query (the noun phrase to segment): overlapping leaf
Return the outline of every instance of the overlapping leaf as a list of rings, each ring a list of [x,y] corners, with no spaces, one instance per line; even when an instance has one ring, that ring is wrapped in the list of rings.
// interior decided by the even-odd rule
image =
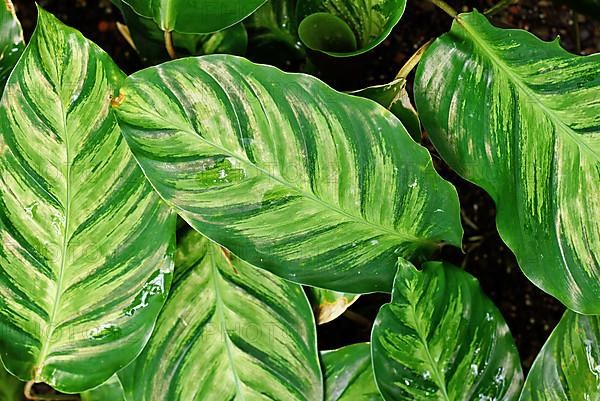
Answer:
[[[387,37],[403,15],[406,5],[406,0],[371,0],[365,1],[343,0],[297,0],[297,19],[299,23],[298,31],[301,39],[306,46],[314,50],[320,51],[332,56],[341,57],[357,55],[370,50],[382,42]]]
[[[400,264],[391,303],[382,307],[376,320],[372,334],[373,361],[376,381],[384,399],[392,401],[420,401],[431,400],[454,401],[489,400],[505,401],[516,400],[522,385],[522,373],[518,353],[510,332],[501,314],[481,290],[476,280],[467,273],[452,266],[436,262],[426,263],[422,272],[407,264]]]
[[[572,55],[563,50],[557,42],[544,43],[525,31],[499,29],[494,27],[479,13],[458,15],[451,31],[436,41],[426,53],[418,69],[416,80],[416,100],[420,116],[434,144],[446,162],[463,176],[485,189],[495,200],[498,208],[497,227],[503,239],[515,254],[524,273],[540,288],[561,300],[568,307],[579,312],[591,314],[600,313],[600,119],[600,55],[581,57]]]
[[[313,401],[321,399],[323,388],[316,346],[315,325],[309,305],[302,287],[284,281],[269,273],[247,264],[191,229],[179,242],[173,287],[148,346],[136,361],[119,374],[129,401],[281,400],[292,401],[296,400]]]
[[[88,391],[81,394],[81,401],[125,401],[123,389],[119,380],[116,375],[111,377],[107,382],[98,387]]]
[[[318,324],[324,324],[334,320],[340,316],[355,302],[359,299],[360,295],[345,293],[343,293],[311,287],[309,289],[309,293],[311,301],[316,318]]]
[[[16,16],[14,7],[11,0],[5,0],[4,4],[0,5],[0,90],[2,90],[9,75],[22,53],[25,45],[22,28],[20,23]]]
[[[168,252],[175,220],[147,182],[128,149],[110,109],[110,100],[124,75],[103,51],[41,9],[36,32],[8,81],[0,107],[0,322],[2,359],[9,371],[22,379],[45,382],[62,391],[77,392],[99,385],[132,360],[141,350],[152,328],[170,281],[172,262]]]
[[[375,383],[372,366],[370,345],[366,343],[362,343],[344,347],[334,351],[327,351],[322,353],[322,360],[325,372],[325,401],[383,401]]]
[[[600,318],[596,316],[585,316],[567,311],[536,359],[528,376],[520,401],[547,401],[596,400],[600,398]]]
[[[195,34],[215,32],[229,27],[243,20],[261,6],[267,0],[240,0],[236,1],[226,0],[119,0],[119,2],[130,5],[136,13],[147,18],[152,18],[162,31],[169,32],[175,31],[181,33]]]
[[[286,74],[272,67],[255,65],[243,59],[230,56],[205,56],[200,58],[179,60],[131,75],[121,91],[116,110],[123,133],[146,175],[161,196],[194,228],[249,262],[290,280],[322,288],[356,293],[390,290],[398,257],[415,258],[429,254],[444,240],[457,245],[461,237],[457,196],[454,188],[435,173],[429,153],[412,140],[400,123],[390,112],[371,101],[335,92],[316,79],[305,75]]]

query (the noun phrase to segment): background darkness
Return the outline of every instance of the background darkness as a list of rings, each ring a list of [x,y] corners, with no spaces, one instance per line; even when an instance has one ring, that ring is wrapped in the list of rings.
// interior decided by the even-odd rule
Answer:
[[[505,317],[517,342],[525,369],[529,369],[535,356],[560,318],[564,309],[556,300],[537,289],[522,274],[513,255],[500,240],[495,227],[495,205],[483,191],[459,178],[440,160],[432,149],[439,172],[457,187],[461,201],[465,234],[463,247],[464,253],[457,249],[444,249],[440,257],[463,267],[479,279],[484,290],[493,300]],[[324,73],[320,77],[339,90],[358,89],[369,85],[390,82],[410,55],[426,41],[447,31],[451,23],[450,18],[423,0],[410,0],[403,19],[388,39],[376,49],[335,70],[335,77]],[[510,6],[491,18],[495,24],[502,27],[527,29],[544,40],[550,40],[560,35],[562,44],[568,51],[590,54],[600,51],[600,23],[580,15],[563,6],[556,6],[550,1],[522,0],[516,5]],[[128,74],[142,68],[138,58],[117,31],[115,23],[121,20],[120,12],[107,0],[39,0],[40,5],[57,16],[66,23],[78,29],[108,52]],[[379,306],[389,299],[384,295],[363,296],[342,318],[318,328],[321,349],[329,349],[360,341],[368,341],[371,326]],[[25,31],[26,38],[30,37],[35,26],[36,13],[34,1],[28,0],[13,0]],[[447,0],[457,9],[466,11],[472,8],[484,11],[494,4],[496,0]],[[577,30],[575,21],[579,22],[579,46],[577,39]],[[425,139],[424,144],[431,148]]]

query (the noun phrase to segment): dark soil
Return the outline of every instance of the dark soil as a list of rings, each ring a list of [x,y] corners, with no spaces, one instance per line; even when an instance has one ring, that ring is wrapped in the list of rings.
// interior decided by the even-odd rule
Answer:
[[[480,189],[456,176],[436,155],[432,149],[439,171],[457,187],[461,202],[465,232],[463,252],[457,249],[443,249],[443,259],[464,267],[479,279],[484,290],[493,300],[505,317],[517,342],[525,369],[529,369],[533,360],[564,311],[561,304],[532,285],[521,272],[513,255],[499,237],[495,227],[495,207],[493,201]],[[336,68],[335,75],[321,74],[322,78],[338,89],[358,89],[372,84],[389,82],[415,50],[427,41],[446,32],[452,23],[449,17],[425,1],[411,1],[401,22],[390,37],[378,48],[343,68]],[[600,51],[600,23],[572,12],[567,7],[555,5],[549,1],[521,0],[518,4],[507,7],[492,18],[497,26],[526,29],[545,40],[551,40],[560,35],[563,46],[570,51],[588,54]],[[142,68],[140,61],[116,29],[116,22],[121,20],[118,10],[107,0],[39,0],[39,4],[104,48],[126,72],[130,73]],[[324,349],[334,348],[359,341],[368,341],[372,322],[380,305],[388,300],[389,296],[377,294],[362,297],[342,318],[319,328],[320,346]],[[36,10],[32,0],[13,0],[23,24],[26,37],[30,37],[35,26]],[[491,7],[496,0],[448,0],[456,9],[468,11],[472,7],[482,11]]]

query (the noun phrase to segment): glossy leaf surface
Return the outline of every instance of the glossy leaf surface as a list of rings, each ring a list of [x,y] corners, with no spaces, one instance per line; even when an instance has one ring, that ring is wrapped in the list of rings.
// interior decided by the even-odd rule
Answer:
[[[125,4],[131,6],[136,13],[147,18],[152,18],[162,31],[195,34],[216,32],[229,27],[243,20],[261,6],[267,0],[239,0],[235,1],[227,0],[119,0]]]
[[[346,0],[297,0],[297,16],[300,38],[307,47],[335,57],[341,57],[358,55],[370,50],[382,42],[387,37],[403,15],[406,5],[406,0],[368,0],[364,1]]]
[[[111,377],[107,382],[96,388],[88,391],[81,394],[81,401],[125,401],[123,389],[119,380],[116,375]]]
[[[316,346],[315,326],[310,308],[302,287],[282,280],[267,272],[245,263],[191,229],[179,242],[176,260],[175,278],[169,297],[150,342],[137,361],[119,374],[129,401],[193,401],[262,400],[321,400],[323,388]]]
[[[571,55],[561,48],[557,42],[545,43],[524,31],[495,29],[482,14],[474,13],[457,16],[451,32],[440,38],[429,48],[419,66],[416,79],[416,99],[419,113],[431,139],[446,162],[464,177],[485,189],[497,203],[497,226],[502,238],[515,254],[524,273],[540,288],[556,297],[568,307],[579,312],[591,314],[600,313],[600,179],[600,70],[600,55],[582,57]]]
[[[284,73],[272,67],[257,65],[233,56],[206,56],[180,60],[142,71],[129,77],[121,92],[116,110],[122,130],[139,163],[158,192],[193,227],[248,262],[295,282],[338,291],[366,292],[391,290],[397,257],[415,258],[429,254],[444,240],[459,245],[461,237],[457,196],[453,187],[438,176],[427,151],[415,143],[392,114],[374,102],[336,92],[310,76]]]
[[[362,343],[344,347],[337,350],[322,352],[322,362],[324,367],[325,383],[325,401],[382,401],[383,399],[378,390],[374,380],[371,358],[371,351],[369,343]]]
[[[376,319],[372,334],[372,343],[375,377],[384,399],[392,401],[427,401],[516,400],[523,380],[518,352],[508,327],[499,311],[482,292],[476,279],[456,267],[436,262],[425,263],[424,271],[419,271],[410,265],[400,264],[391,303],[383,306]]]
[[[600,398],[600,318],[596,316],[583,316],[570,311],[567,311],[536,359],[528,376],[520,401],[547,401],[596,400]]]
[[[5,0],[4,4],[0,4],[0,91],[3,88],[10,73],[24,50],[25,45],[22,28],[20,23],[16,16],[14,7],[11,0]]]
[[[9,371],[23,380],[45,382],[64,392],[80,392],[99,385],[132,360],[141,350],[152,328],[170,282],[172,259],[168,254],[175,220],[146,181],[126,145],[110,108],[110,101],[124,75],[103,51],[74,30],[65,26],[41,9],[36,32],[8,81],[0,106],[0,309],[0,344],[2,359]]]
[[[318,324],[324,324],[334,320],[340,316],[355,302],[359,299],[360,295],[346,293],[342,293],[318,288],[310,287],[309,289],[309,293],[311,301],[316,318]]]

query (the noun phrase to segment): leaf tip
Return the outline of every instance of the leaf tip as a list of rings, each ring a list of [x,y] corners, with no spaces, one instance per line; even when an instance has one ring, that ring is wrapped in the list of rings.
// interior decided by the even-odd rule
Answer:
[[[5,0],[5,5],[8,12],[14,16],[15,16],[15,8],[11,0]]]

